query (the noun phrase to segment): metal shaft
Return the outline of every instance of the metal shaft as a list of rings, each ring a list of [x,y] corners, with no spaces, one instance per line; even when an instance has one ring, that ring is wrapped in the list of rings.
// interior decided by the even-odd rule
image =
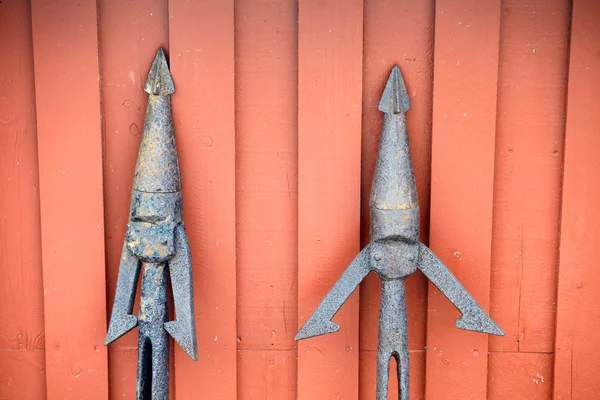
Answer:
[[[168,334],[163,325],[168,321],[167,268],[165,263],[142,263],[142,285],[139,318],[138,349],[137,400],[167,400],[169,396],[169,341]]]
[[[377,400],[388,400],[388,388],[390,363],[392,356],[396,363],[398,383],[398,400],[409,400],[409,371],[408,328],[406,305],[405,279],[381,280],[381,292],[377,365]]]
[[[377,160],[371,194],[371,223],[370,238],[372,243],[393,238],[399,238],[414,248],[419,239],[419,208],[405,114],[410,109],[410,103],[399,68],[395,67],[390,76],[379,106],[380,111],[384,112]],[[405,276],[414,271],[415,264],[396,264],[398,257],[394,257],[375,270],[381,278],[381,298],[380,303],[376,398],[382,400],[388,400],[389,370],[391,358],[395,358],[398,383],[398,400],[409,400],[409,367],[408,334],[405,283]],[[386,249],[388,254],[399,246],[395,243]]]

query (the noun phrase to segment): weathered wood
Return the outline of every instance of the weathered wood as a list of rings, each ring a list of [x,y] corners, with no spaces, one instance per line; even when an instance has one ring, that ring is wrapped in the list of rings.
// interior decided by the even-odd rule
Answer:
[[[166,48],[168,32],[167,7],[163,0],[125,2],[116,0],[100,0],[98,4],[99,50],[101,77],[103,129],[104,171],[106,270],[108,305],[112,307],[115,294],[117,277],[124,238],[130,210],[130,196],[133,177],[144,121],[148,96],[142,89],[158,47]],[[131,392],[135,397],[135,384],[137,352],[137,332],[132,332],[109,346],[109,390],[111,398],[122,398],[122,394]],[[135,309],[137,313],[140,292],[138,289]]]
[[[175,0],[169,2],[169,35],[171,71],[177,91],[172,97],[173,113],[180,158],[186,227],[192,250],[195,311],[199,358],[197,362],[192,361],[182,350],[175,346],[176,391],[177,399],[229,400],[236,397],[236,236],[235,213],[235,136],[234,113],[234,14],[233,1],[209,1],[191,2]]]
[[[0,52],[6,56],[0,58],[0,266],[0,350],[9,349],[15,350],[44,349],[43,298],[38,179],[38,171],[33,60],[30,7],[27,3],[12,0],[4,3],[0,12]],[[34,380],[42,382],[42,388],[45,381],[44,376],[35,376]]]
[[[297,6],[291,1],[265,1],[237,0],[235,6],[236,124],[236,200],[238,264],[237,320],[238,324],[238,399],[275,398],[295,400],[295,388],[281,393],[280,385],[286,384],[283,378],[295,383],[296,366],[284,360],[295,359],[296,345],[294,338],[297,328],[297,163]],[[274,374],[271,364],[260,361],[269,359],[281,367],[290,367],[290,374]],[[270,384],[258,385],[256,377],[275,380]]]
[[[600,40],[600,3],[593,0],[574,0],[573,7],[568,90],[561,231],[556,330],[554,400],[594,399],[600,392],[600,381],[596,378],[600,367],[600,360],[596,355],[600,349],[600,342],[596,333],[600,328],[600,314],[598,310],[598,289],[600,285],[600,270],[598,266],[600,251],[598,244],[600,212],[598,205],[600,190],[597,178],[600,174],[598,119],[600,112]]]
[[[103,344],[106,331],[106,307],[102,156],[97,17],[95,1],[54,1],[32,0],[32,18],[39,166],[45,322],[47,397],[53,399],[106,399],[108,395],[107,351]]]
[[[42,267],[40,232],[39,192],[33,58],[31,30],[31,10],[28,2],[9,0],[0,5],[0,54],[4,55],[0,59],[0,268],[0,399],[21,399],[46,400],[46,389]]]
[[[499,0],[476,1],[471,0],[460,2],[441,0],[436,3],[435,32],[434,103],[433,108],[431,213],[430,244],[432,249],[484,309],[488,309],[490,290],[492,205],[493,184],[500,4]],[[427,362],[426,397],[433,399],[482,399],[486,397],[488,341],[488,335],[456,329],[454,322],[459,314],[445,297],[430,284],[429,293],[427,334]]]
[[[301,0],[299,4],[298,63],[298,148],[299,158],[298,291],[298,309],[299,323],[303,324],[360,250],[360,173],[363,22],[363,2],[359,0],[348,1],[334,0],[323,1]],[[300,342],[298,353],[298,400],[339,398],[347,400],[358,400],[358,335],[358,291],[345,304],[334,319],[342,327],[337,333]]]
[[[414,105],[407,115],[422,214],[422,241],[430,244],[483,306],[490,295],[490,312],[508,336],[488,338],[454,328],[455,310],[420,274],[408,279],[412,398],[535,399],[575,400],[595,398],[600,389],[596,376],[600,362],[591,356],[600,346],[591,333],[600,327],[595,307],[599,282],[595,233],[598,164],[595,152],[595,117],[600,111],[598,60],[600,7],[592,0],[575,0],[571,34],[569,1],[524,1],[454,2],[366,0],[363,5],[356,2],[267,1],[189,2],[178,0],[72,2],[0,1],[0,53],[0,100],[0,287],[0,399],[91,398],[134,398],[137,350],[134,332],[109,347],[103,348],[107,304],[111,306],[128,211],[131,183],[147,101],[140,84],[159,45],[169,53],[177,91],[172,100],[183,178],[185,218],[194,256],[199,359],[195,364],[173,346],[172,398],[239,399],[374,399],[379,282],[373,275],[361,287],[359,324],[355,295],[334,320],[342,323],[342,332],[300,343],[300,361],[293,336],[358,250],[358,189],[362,194],[361,244],[368,242],[369,195],[381,121],[376,105],[392,64],[400,64]],[[429,188],[433,189],[431,228],[429,222]],[[433,165],[431,161],[431,113],[433,117]],[[395,376],[390,386],[390,400],[396,393]],[[362,119],[362,161],[358,152]],[[298,156],[301,162],[298,210]],[[239,247],[236,273],[236,234]]]
[[[498,87],[498,114],[495,159],[493,240],[492,244],[491,315],[505,332],[505,337],[490,337],[490,351],[553,352],[554,334],[559,221],[562,179],[562,159],[570,13],[568,1],[511,0],[503,3],[502,11]]]
[[[394,64],[399,65],[409,92],[411,108],[407,115],[407,121],[421,213],[421,241],[428,244],[429,228],[429,209],[431,150],[431,118],[433,95],[433,28],[434,6],[432,1],[426,0],[404,4],[396,1],[382,0],[369,0],[365,2],[364,19],[364,52],[363,79],[361,191],[361,241],[363,246],[369,242],[370,210],[369,206],[370,194],[383,114],[377,109],[385,83]],[[370,275],[361,286],[360,307],[360,399],[371,400],[375,395],[375,357],[370,354],[377,349],[380,281],[375,275]],[[413,353],[425,349],[427,294],[427,280],[420,272],[407,279],[407,303],[409,319],[409,348],[411,352],[411,396],[416,399],[424,396],[424,353]],[[397,396],[396,375],[394,371],[389,392],[391,397]]]
[[[486,399],[493,400],[513,400],[517,399],[538,400],[548,400],[552,398],[553,375],[552,373],[553,355],[548,353],[506,352],[496,352],[489,355],[489,370],[488,393]]]

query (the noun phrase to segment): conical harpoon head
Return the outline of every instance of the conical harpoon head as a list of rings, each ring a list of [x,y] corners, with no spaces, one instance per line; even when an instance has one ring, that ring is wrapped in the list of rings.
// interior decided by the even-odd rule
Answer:
[[[371,193],[370,207],[382,210],[404,210],[418,207],[417,193],[406,122],[405,114],[410,108],[410,102],[404,82],[398,66],[394,66],[388,80],[378,107],[384,114],[378,153]]]
[[[133,185],[134,190],[151,193],[172,192],[177,192],[181,190],[180,172],[171,110],[170,95],[175,91],[167,63],[162,49],[160,49],[150,70],[144,90],[149,93],[149,97],[142,138],[137,161]]]

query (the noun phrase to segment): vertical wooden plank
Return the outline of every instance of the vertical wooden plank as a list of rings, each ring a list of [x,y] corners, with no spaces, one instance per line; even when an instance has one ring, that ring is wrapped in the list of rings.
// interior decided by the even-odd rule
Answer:
[[[469,0],[460,2],[441,0],[436,2],[434,92],[432,154],[432,178],[430,247],[450,269],[484,309],[488,310],[490,290],[492,201],[493,185],[500,4],[500,0]],[[434,399],[483,399],[486,395],[488,344],[488,335],[456,329],[454,322],[459,314],[445,297],[431,284],[429,290],[427,334],[427,362],[426,397]]]
[[[106,328],[105,268],[102,169],[102,154],[96,1],[54,1],[32,0],[32,21],[38,138],[42,249],[45,320],[47,394],[50,399],[106,399],[108,395],[107,370],[107,352],[103,344]]]
[[[488,394],[486,399],[493,400],[543,400],[550,399],[552,395],[553,373],[552,375],[553,355],[546,353],[506,352],[494,352],[489,355],[489,371]]]
[[[109,348],[109,399],[135,399],[136,393],[137,357],[137,347],[117,347],[113,348]],[[134,334],[134,338],[137,336]]]
[[[298,111],[299,153],[298,312],[300,325],[304,323],[359,251],[360,239],[360,171],[363,24],[363,2],[359,0],[348,1],[334,0],[321,1],[301,0],[299,4],[299,64]],[[350,400],[358,400],[358,293],[354,293],[334,319],[342,327],[338,333],[303,341],[299,344],[298,359],[298,400],[338,398]]]
[[[433,31],[434,3],[430,0],[423,0],[410,3],[386,0],[366,0],[364,11],[364,48],[362,125],[361,204],[361,241],[364,246],[369,242],[370,211],[369,200],[383,115],[377,108],[386,82],[393,65],[399,65],[408,88],[411,100],[411,108],[407,116],[413,162],[417,181],[421,214],[421,241],[428,244],[429,228],[429,205],[431,162],[431,117],[433,97]],[[360,399],[374,399],[375,381],[375,352],[377,348],[380,280],[372,273],[361,286],[360,307]],[[411,352],[411,379],[415,379],[424,368],[424,355],[426,335],[427,280],[422,274],[417,273],[407,279],[407,303],[409,319],[409,348]],[[411,395],[414,399],[424,397],[424,379],[418,379],[411,383]],[[390,388],[390,398],[396,398],[397,392]],[[394,372],[391,380],[396,381]]]
[[[196,1],[171,0],[169,4],[169,35],[171,70],[177,91],[172,97],[174,118],[182,172],[185,222],[192,250],[196,324],[199,359],[195,363],[177,345],[175,350],[176,388],[177,399],[229,400],[236,397],[236,277],[235,170],[234,83],[234,28],[233,1]]]
[[[10,0],[0,3],[0,54],[4,55],[0,60],[0,248],[0,342],[0,399],[46,399],[45,389],[43,295],[40,231],[37,148],[33,60],[31,28],[31,9],[28,2]]]
[[[494,220],[492,231],[491,315],[505,332],[505,337],[490,337],[490,351],[552,352],[554,344],[554,328],[556,301],[556,277],[558,254],[558,239],[562,178],[562,157],[566,92],[570,6],[568,0],[506,0],[502,7],[498,94],[498,111],[494,187]]]
[[[596,355],[600,350],[600,342],[596,334],[600,329],[600,315],[598,308],[600,280],[598,235],[600,215],[598,200],[600,193],[597,178],[600,174],[600,161],[597,150],[600,146],[597,118],[600,113],[600,40],[600,3],[592,0],[575,0],[573,5],[566,129],[563,195],[556,330],[554,400],[594,399],[600,392],[600,383],[596,377],[600,367],[600,360]]]
[[[148,96],[142,89],[158,47],[166,47],[168,39],[168,15],[167,4],[162,0],[145,1],[141,0],[132,1],[98,0],[99,53],[101,72],[104,169],[106,268],[108,307],[112,309],[122,248],[129,216],[131,187],[143,126]],[[137,330],[109,345],[109,392],[111,398],[134,397],[137,353]],[[136,298],[139,302],[139,290]]]
[[[242,372],[239,376],[238,386],[241,388],[238,398],[249,399],[266,399],[271,400],[290,399],[288,400],[296,399],[296,352],[292,351],[244,351],[243,355],[240,359]]]
[[[296,387],[290,383],[296,380],[296,364],[288,362],[296,358],[297,304],[297,176],[298,154],[297,140],[297,5],[295,1],[275,0],[238,0],[235,4],[236,121],[236,202],[238,253],[238,311],[238,399],[296,399]],[[274,383],[257,385],[256,376],[264,378]],[[290,370],[273,375],[274,366]],[[280,385],[289,385],[287,391],[281,392]]]
[[[7,55],[0,60],[0,242],[0,289],[1,295],[0,306],[0,349],[44,349],[43,302],[38,184],[38,173],[34,87],[32,41],[31,35],[30,8],[26,3],[12,0],[0,5],[0,38],[0,53]]]

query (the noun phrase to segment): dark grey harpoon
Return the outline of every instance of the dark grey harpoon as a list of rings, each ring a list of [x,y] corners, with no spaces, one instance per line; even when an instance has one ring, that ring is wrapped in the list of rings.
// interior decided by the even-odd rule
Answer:
[[[160,48],[152,65],[144,89],[149,95],[144,127],[133,183],[129,222],[121,257],[116,293],[105,345],[109,344],[139,325],[138,346],[137,400],[165,400],[169,398],[169,334],[173,337],[192,359],[197,360],[197,352],[193,300],[191,255],[182,217],[182,200],[180,172],[171,111],[170,95],[175,92],[173,83],[163,51]],[[167,273],[170,277],[175,309],[176,320],[169,322]],[[132,315],[140,270],[142,278],[139,315]]]
[[[341,326],[331,321],[335,314],[370,271],[374,271],[381,279],[381,298],[379,320],[379,335],[377,365],[376,400],[388,400],[388,376],[391,357],[396,359],[399,384],[398,400],[409,400],[409,363],[405,279],[418,269],[455,305],[462,315],[456,322],[456,326],[463,329],[504,336],[502,331],[478,304],[448,269],[427,246],[419,242],[420,220],[416,186],[407,131],[405,113],[410,109],[410,101],[399,68],[395,65],[388,80],[378,107],[384,116],[370,202],[371,214],[370,242],[352,262],[296,336],[296,341],[338,331]]]

